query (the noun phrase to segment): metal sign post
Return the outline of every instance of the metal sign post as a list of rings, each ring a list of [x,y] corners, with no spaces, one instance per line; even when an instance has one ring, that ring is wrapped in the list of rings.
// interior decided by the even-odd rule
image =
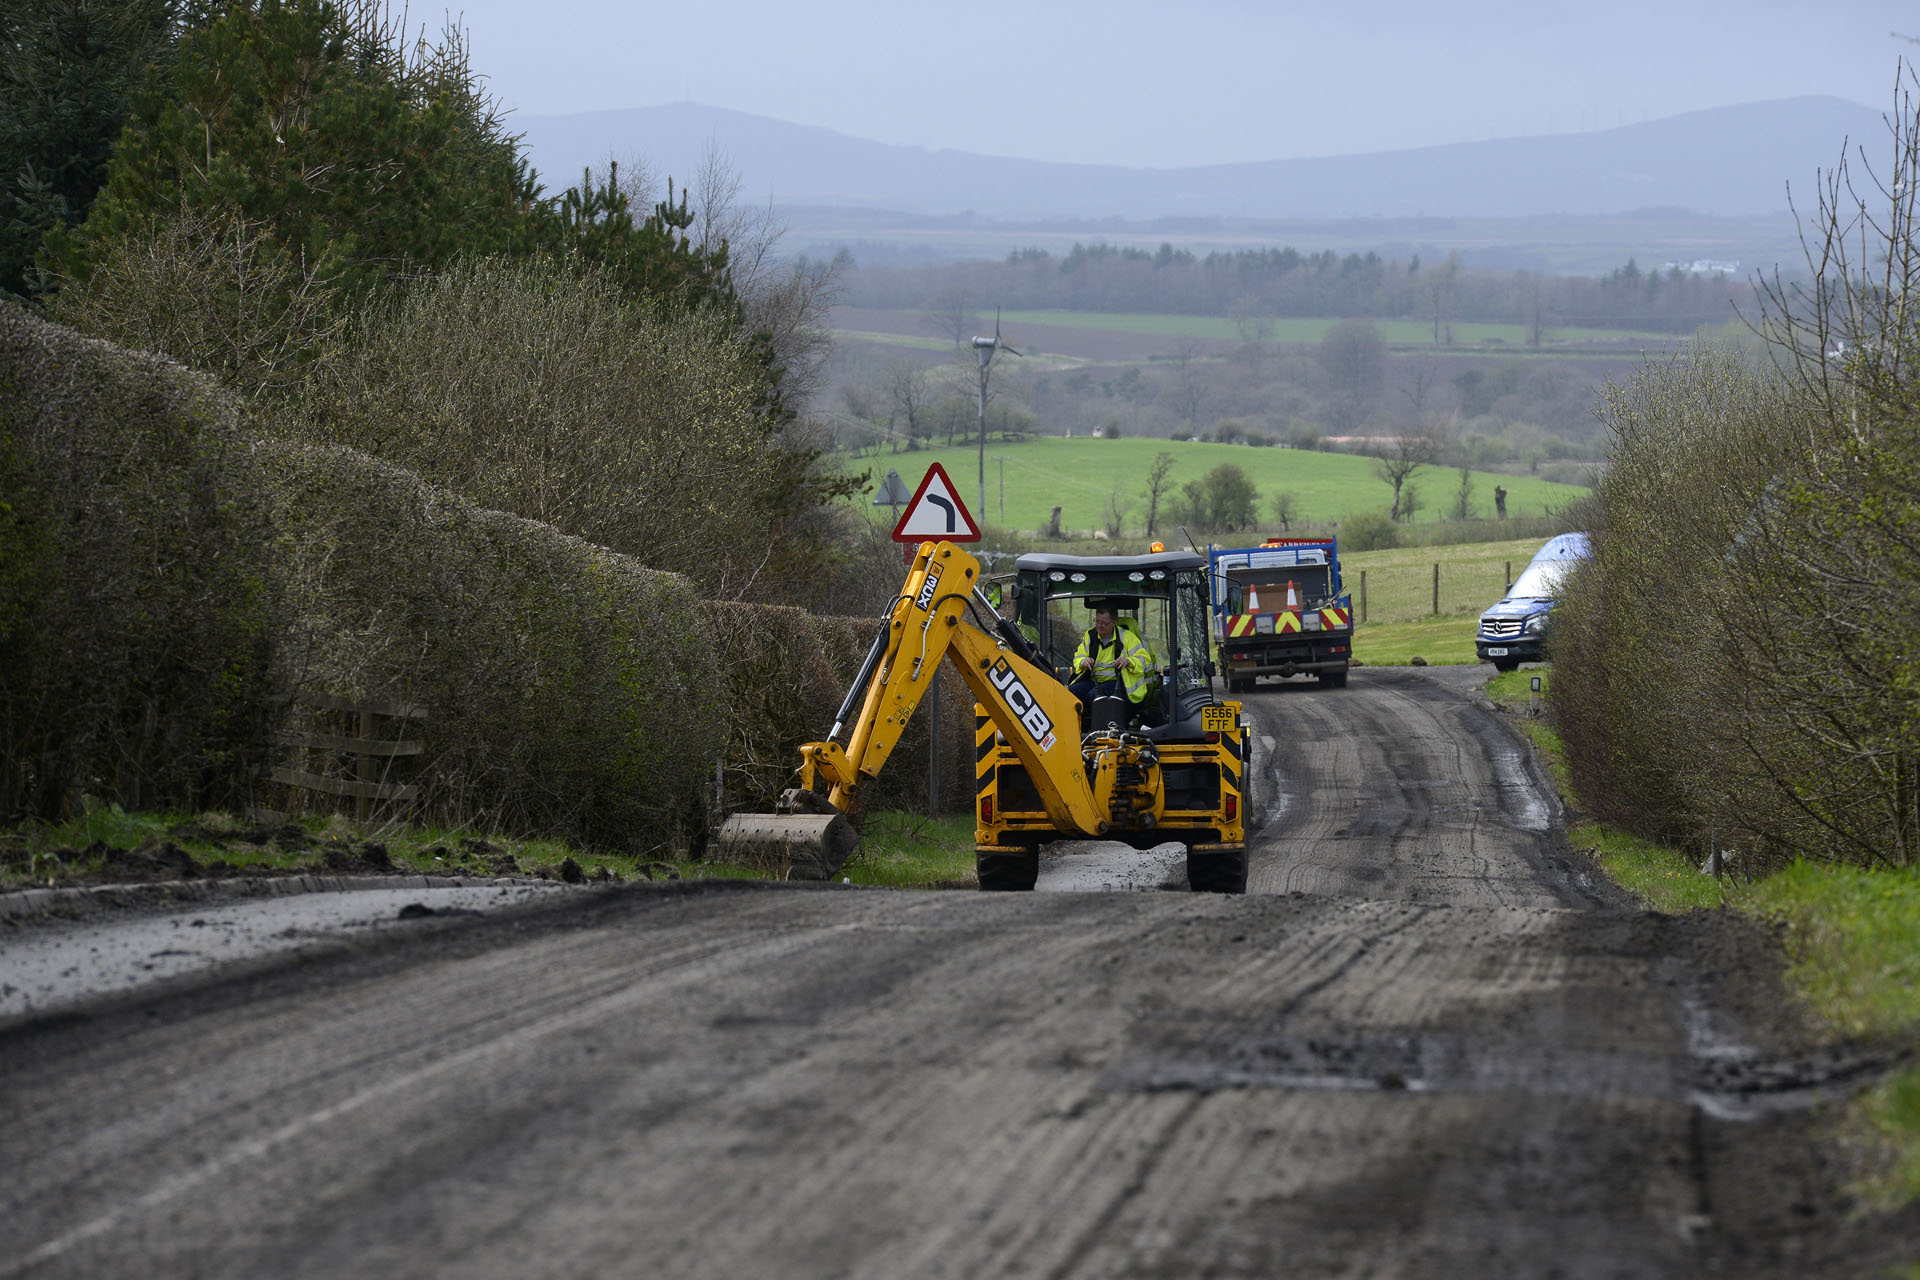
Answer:
[[[941,464],[931,465],[894,526],[892,538],[903,544],[904,557],[911,564],[917,545],[924,541],[978,542],[982,535]],[[940,719],[939,671],[934,671],[929,689],[929,739],[928,794],[929,816],[937,815],[939,803]],[[884,489],[900,481],[896,473],[890,473]]]

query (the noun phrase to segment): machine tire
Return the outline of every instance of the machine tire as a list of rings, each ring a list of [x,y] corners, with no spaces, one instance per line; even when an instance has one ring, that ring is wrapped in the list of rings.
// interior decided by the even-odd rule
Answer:
[[[1036,885],[1038,868],[1038,846],[1030,846],[1023,849],[1014,849],[999,853],[976,853],[976,866],[979,888],[983,891],[1032,891]]]
[[[1236,852],[1216,852],[1196,853],[1190,850],[1186,856],[1190,891],[1230,894],[1243,894],[1246,888],[1247,872],[1247,851],[1243,848]]]
[[[1348,670],[1343,668],[1338,671],[1322,671],[1317,674],[1320,687],[1329,689],[1344,688],[1348,681]]]

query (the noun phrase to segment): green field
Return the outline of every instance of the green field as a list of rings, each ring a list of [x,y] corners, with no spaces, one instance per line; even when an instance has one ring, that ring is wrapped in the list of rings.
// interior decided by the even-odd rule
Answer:
[[[1104,526],[1107,504],[1116,491],[1129,506],[1121,536],[1138,539],[1145,531],[1147,472],[1158,452],[1171,451],[1177,460],[1169,476],[1172,491],[1223,463],[1240,465],[1258,487],[1258,527],[1278,532],[1272,506],[1275,494],[1294,494],[1295,521],[1323,525],[1364,512],[1385,513],[1391,500],[1388,486],[1374,476],[1372,460],[1355,455],[1267,447],[1181,442],[1143,438],[1106,439],[1043,437],[1017,443],[987,442],[985,512],[972,512],[981,523],[1030,533],[1046,525],[1052,505],[1062,506],[1062,528],[1088,530]],[[881,452],[847,460],[848,469],[871,471],[867,502],[889,468],[897,469],[911,492],[933,461],[943,465],[969,509],[977,507],[979,479],[978,451],[974,445],[904,453]],[[1475,473],[1474,514],[1491,518],[1495,485],[1509,490],[1508,509],[1513,516],[1561,509],[1588,491],[1531,477]],[[1457,490],[1458,472],[1435,466],[1418,472],[1412,481],[1423,496],[1422,522],[1439,518]],[[1163,509],[1155,533],[1172,545],[1179,538]],[[1243,533],[1222,536],[1238,543],[1253,535]],[[889,519],[887,508],[878,509],[876,519]]]
[[[1244,339],[1239,322],[1224,317],[1041,310],[1005,311],[1001,322],[1011,330],[1014,326],[1046,326],[1235,341]],[[1524,351],[1530,335],[1526,326],[1517,324],[1457,323],[1452,325],[1453,347],[1476,347],[1489,344],[1510,346]],[[1665,346],[1675,341],[1675,335],[1648,332],[1552,327],[1546,334],[1547,345],[1639,342]],[[1318,343],[1339,320],[1335,318],[1283,318],[1272,320],[1271,341],[1293,344]],[[1379,319],[1372,321],[1389,345],[1433,345],[1432,325],[1413,319]],[[1009,338],[1016,341],[1020,335],[1009,331]]]
[[[1353,643],[1353,657],[1357,663],[1367,666],[1407,666],[1418,655],[1429,665],[1470,665],[1476,662],[1474,643],[1474,624],[1470,619],[1452,618],[1411,622],[1362,624],[1356,627]]]
[[[1513,574],[1517,574],[1545,540],[1533,539],[1341,554],[1343,581],[1353,601],[1357,619],[1361,616],[1363,570],[1365,574],[1366,622],[1374,624],[1411,623],[1433,618],[1434,565],[1439,566],[1441,616],[1471,620],[1502,596]],[[1468,661],[1472,660],[1472,626],[1462,626]]]

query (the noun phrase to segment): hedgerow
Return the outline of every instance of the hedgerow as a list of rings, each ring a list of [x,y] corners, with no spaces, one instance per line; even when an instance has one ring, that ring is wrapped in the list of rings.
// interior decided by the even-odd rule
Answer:
[[[241,440],[232,403],[211,382],[159,359],[118,349],[39,321],[15,304],[0,302],[0,812],[54,816],[84,790],[129,804],[209,803],[236,798],[263,744],[273,637],[274,591],[261,514],[235,475]]]

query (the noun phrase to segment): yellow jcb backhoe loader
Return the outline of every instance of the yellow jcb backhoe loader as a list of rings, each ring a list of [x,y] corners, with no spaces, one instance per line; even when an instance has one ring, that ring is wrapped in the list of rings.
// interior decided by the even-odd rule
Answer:
[[[983,591],[978,561],[956,544],[921,543],[907,578],[825,740],[802,745],[798,785],[782,794],[775,814],[734,814],[719,831],[720,843],[736,852],[781,855],[832,875],[858,842],[847,816],[858,812],[862,784],[879,774],[944,659],[951,659],[976,698],[976,861],[982,889],[1032,889],[1042,843],[1065,838],[1105,838],[1145,848],[1174,840],[1186,844],[1189,886],[1202,891],[1243,892],[1246,879],[1245,834],[1251,791],[1246,732],[1239,702],[1221,702],[1212,694],[1206,557],[1188,551],[1099,558],[1033,554],[1020,557],[1000,609]],[[1076,651],[1095,638],[1096,609],[1113,612],[1148,651],[1147,673],[1084,705],[1071,688]]]

